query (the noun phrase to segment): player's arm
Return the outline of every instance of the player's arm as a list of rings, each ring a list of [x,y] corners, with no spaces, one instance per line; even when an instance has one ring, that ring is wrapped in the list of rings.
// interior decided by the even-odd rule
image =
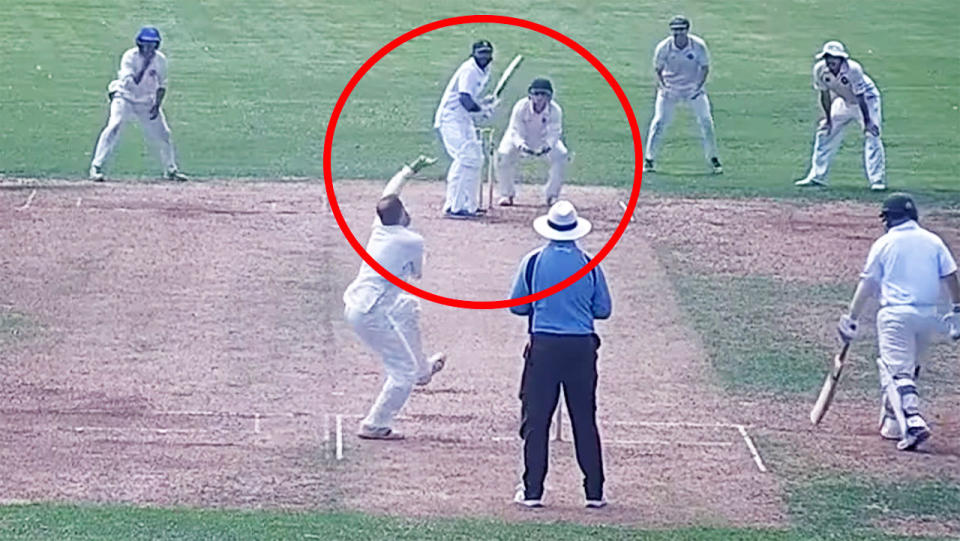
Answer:
[[[135,80],[136,71],[134,63],[134,54],[125,53],[121,59],[121,64],[118,73],[118,80],[125,86],[129,86],[129,83],[137,84]]]
[[[960,279],[958,279],[957,271],[955,271],[941,278],[941,282],[945,284],[950,295],[951,303],[955,306],[960,305]]]
[[[511,299],[520,298],[532,294],[527,285],[526,271],[531,255],[522,259],[513,281],[510,297]],[[516,315],[525,316],[529,315],[532,309],[532,305],[530,303],[509,307],[510,312]]]
[[[166,89],[163,87],[159,87],[156,92],[154,105],[151,107],[149,119],[152,120],[156,119],[159,114],[160,109],[161,105],[166,93]]]
[[[546,128],[545,141],[545,145],[538,154],[544,154],[556,147],[562,133],[562,109],[552,101],[549,105],[552,111]]]
[[[596,278],[594,286],[594,292],[592,300],[593,316],[596,319],[608,319],[612,312],[612,304],[611,295],[605,277],[605,275],[600,266],[596,266],[593,272]]]
[[[381,198],[393,195],[399,196],[403,188],[413,175],[423,169],[437,162],[437,158],[430,158],[424,155],[419,155],[411,164],[403,166],[390,180],[382,193]]]
[[[820,90],[820,105],[824,115],[822,127],[825,127],[829,132],[829,128],[832,124],[831,112],[831,106],[832,102],[831,98],[831,94],[829,90]]]
[[[865,94],[857,94],[857,102],[863,117],[864,127],[864,131],[870,133],[875,136],[879,136],[879,127],[873,123],[870,114],[869,108],[866,102]]]
[[[459,100],[461,104],[467,111],[472,112],[480,112],[482,109],[480,105],[476,103],[476,102],[470,94],[462,91],[459,95]]]
[[[692,95],[691,99],[695,99],[701,94],[703,93],[703,89],[709,72],[709,65],[700,65],[700,76],[697,84],[696,91]]]

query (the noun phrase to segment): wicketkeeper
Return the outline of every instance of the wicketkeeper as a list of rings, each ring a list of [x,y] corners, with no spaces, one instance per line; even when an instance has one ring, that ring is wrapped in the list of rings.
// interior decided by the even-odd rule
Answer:
[[[565,176],[568,152],[562,140],[562,109],[553,98],[553,87],[549,79],[539,78],[533,80],[528,89],[528,96],[519,100],[513,107],[508,127],[499,145],[497,153],[497,175],[500,186],[500,195],[499,206],[513,206],[516,193],[516,184],[519,162],[522,157],[530,157],[548,160],[550,165],[548,181],[544,189],[544,193],[547,205],[552,205],[559,197]]]
[[[858,319],[868,298],[879,294],[881,307],[877,315],[877,333],[880,356],[877,360],[882,395],[881,400],[880,434],[883,438],[898,440],[897,449],[912,450],[931,436],[930,428],[920,412],[917,381],[920,371],[920,360],[930,340],[935,333],[949,330],[954,339],[960,324],[960,287],[955,260],[941,238],[918,225],[918,212],[914,201],[907,193],[890,194],[883,203],[880,217],[887,232],[874,242],[870,250],[848,313],[841,318],[837,328],[842,341],[850,342],[858,335]],[[942,283],[949,290],[952,310],[940,318],[937,308]]]
[[[424,356],[419,329],[420,304],[417,298],[405,293],[364,262],[357,276],[344,292],[345,317],[362,341],[382,356],[386,377],[382,390],[368,414],[360,424],[358,436],[365,439],[398,440],[404,437],[392,428],[394,419],[409,397],[414,385],[425,385],[430,382],[433,375],[444,367],[445,357],[441,352],[428,359]],[[409,229],[411,219],[399,197],[400,191],[412,175],[437,160],[420,156],[409,166],[405,166],[390,180],[377,204],[377,214],[366,249],[376,261],[395,276],[402,279],[421,278],[423,258],[423,237]]]

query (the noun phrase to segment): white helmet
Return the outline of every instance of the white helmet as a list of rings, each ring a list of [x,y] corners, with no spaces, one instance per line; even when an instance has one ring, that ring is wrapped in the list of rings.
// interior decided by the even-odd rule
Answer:
[[[815,56],[816,59],[821,59],[827,55],[846,59],[850,57],[846,51],[845,46],[840,41],[829,41],[824,44],[820,53]]]

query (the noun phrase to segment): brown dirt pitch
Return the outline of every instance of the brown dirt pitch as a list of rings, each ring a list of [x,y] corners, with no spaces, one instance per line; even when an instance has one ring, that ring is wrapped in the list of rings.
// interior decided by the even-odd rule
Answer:
[[[274,183],[105,184],[11,181],[0,184],[0,325],[15,315],[23,338],[0,343],[0,494],[11,500],[76,501],[253,508],[350,509],[406,516],[468,516],[647,525],[785,525],[787,517],[776,469],[762,473],[741,433],[786,429],[805,407],[774,407],[762,416],[757,408],[733,407],[714,385],[706,356],[680,309],[653,247],[658,235],[674,235],[716,253],[714,232],[683,227],[719,203],[642,197],[641,210],[664,209],[669,215],[660,227],[640,218],[603,264],[614,294],[614,318],[597,326],[604,341],[600,361],[599,408],[611,506],[598,512],[585,511],[566,418],[561,442],[552,443],[546,509],[536,513],[514,508],[510,502],[519,474],[518,391],[525,321],[502,311],[461,310],[424,302],[422,326],[426,349],[448,352],[448,368],[411,397],[398,426],[409,438],[401,442],[361,442],[353,432],[382,384],[380,362],[358,342],[343,321],[341,295],[361,262],[336,227],[320,182]],[[504,298],[521,255],[540,244],[529,223],[544,207],[520,206],[478,221],[450,221],[439,218],[441,184],[415,182],[403,193],[429,251],[422,288],[442,295],[479,300]],[[570,186],[566,194],[596,227],[583,246],[597,252],[616,227],[624,191]],[[337,182],[338,201],[357,238],[365,243],[380,183]],[[760,265],[745,254],[742,259],[714,258],[716,264]],[[753,241],[782,244],[756,227]],[[342,459],[337,459],[338,421],[342,429]]]

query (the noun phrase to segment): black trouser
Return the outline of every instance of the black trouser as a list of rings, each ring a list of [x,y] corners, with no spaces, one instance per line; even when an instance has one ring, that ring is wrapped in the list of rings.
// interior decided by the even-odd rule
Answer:
[[[525,364],[521,383],[522,419],[520,434],[524,441],[524,454],[525,470],[523,477],[526,499],[538,499],[542,497],[543,485],[548,466],[548,448],[550,428],[562,385],[572,426],[577,460],[583,475],[586,499],[602,499],[604,481],[601,446],[596,421],[597,350],[601,340],[595,335],[559,335],[533,334],[524,352]]]

